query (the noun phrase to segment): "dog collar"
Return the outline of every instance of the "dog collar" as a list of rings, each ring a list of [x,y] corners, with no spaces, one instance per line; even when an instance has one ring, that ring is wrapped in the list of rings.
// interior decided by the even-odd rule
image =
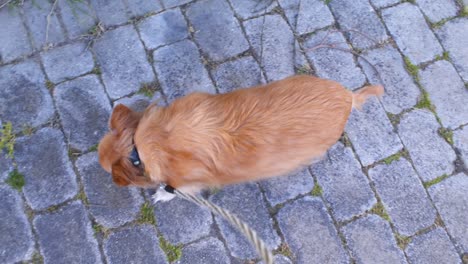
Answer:
[[[134,166],[137,167],[141,165],[141,161],[136,147],[135,144],[130,154],[129,159]]]

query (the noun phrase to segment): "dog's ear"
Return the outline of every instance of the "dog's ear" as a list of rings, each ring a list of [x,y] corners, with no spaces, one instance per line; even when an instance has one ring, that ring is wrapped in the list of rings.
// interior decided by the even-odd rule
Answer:
[[[122,132],[124,129],[129,128],[136,128],[141,117],[141,113],[132,110],[126,106],[122,104],[118,104],[118,105],[114,107],[110,120],[109,125],[111,131],[118,133]]]
[[[119,186],[127,186],[131,183],[127,174],[126,176],[126,169],[122,166],[120,162],[119,162],[112,164],[112,176],[114,183],[115,183]]]

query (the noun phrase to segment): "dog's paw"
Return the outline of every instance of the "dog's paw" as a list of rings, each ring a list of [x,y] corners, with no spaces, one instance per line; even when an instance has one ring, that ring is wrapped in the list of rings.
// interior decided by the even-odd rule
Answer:
[[[176,195],[168,192],[163,189],[157,189],[156,193],[152,195],[153,204],[155,204],[160,201],[164,202],[172,200]]]

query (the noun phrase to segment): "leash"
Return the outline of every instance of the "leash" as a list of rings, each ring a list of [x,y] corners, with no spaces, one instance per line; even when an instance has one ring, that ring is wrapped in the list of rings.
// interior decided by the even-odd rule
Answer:
[[[273,264],[273,255],[269,249],[264,241],[260,238],[256,232],[252,229],[244,222],[234,215],[228,211],[206,200],[190,194],[182,192],[168,185],[164,185],[164,189],[165,191],[176,195],[182,198],[192,202],[200,206],[205,206],[213,212],[223,217],[240,230],[255,247],[257,251],[261,256],[265,263],[266,264]]]

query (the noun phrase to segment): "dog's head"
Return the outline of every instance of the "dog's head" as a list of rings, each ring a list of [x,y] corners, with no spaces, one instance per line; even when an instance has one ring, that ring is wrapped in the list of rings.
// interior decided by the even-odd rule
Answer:
[[[135,186],[145,187],[154,186],[150,178],[146,175],[144,166],[140,161],[140,164],[134,162],[130,156],[135,155],[133,139],[136,129],[143,114],[132,110],[124,105],[120,104],[113,109],[109,124],[110,132],[103,137],[98,147],[99,161],[104,170],[112,174],[113,181],[120,186],[134,185]]]

